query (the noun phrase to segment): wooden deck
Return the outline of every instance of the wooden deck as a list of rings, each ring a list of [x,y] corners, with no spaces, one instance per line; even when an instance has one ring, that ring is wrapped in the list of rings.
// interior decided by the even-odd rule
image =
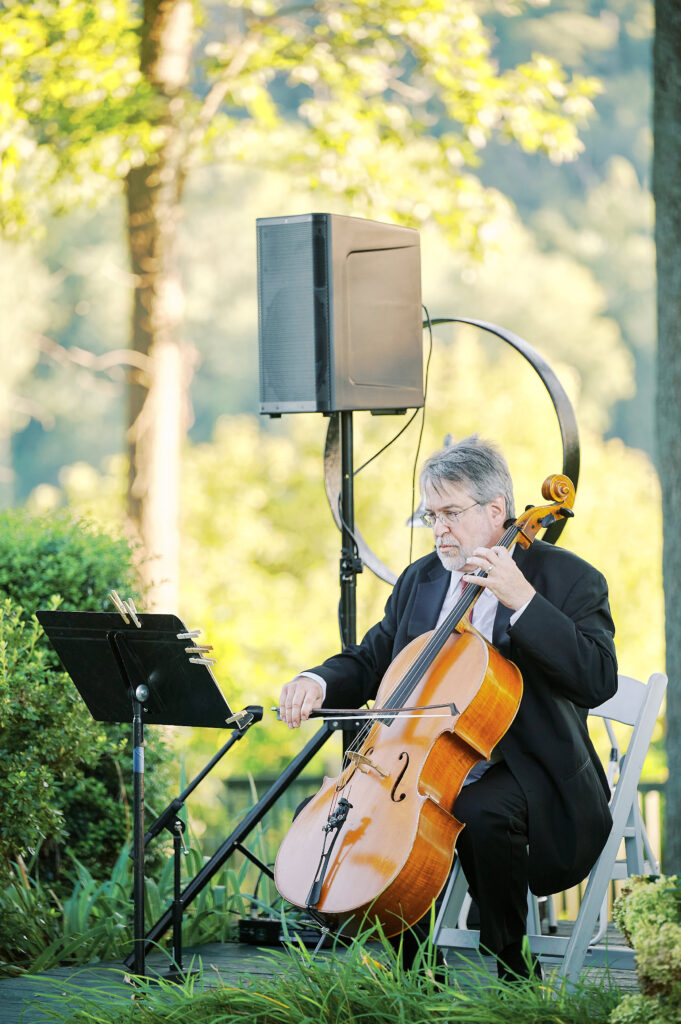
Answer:
[[[130,988],[125,980],[125,970],[121,962],[94,964],[77,968],[66,967],[53,969],[39,975],[0,979],[0,1024],[45,1024],[46,1018],[39,1007],[47,1004],[46,993],[59,991],[59,983],[63,981],[83,994],[96,989],[99,993],[129,992]],[[183,959],[185,968],[200,961],[204,971],[203,985],[237,982],[246,976],[251,979],[271,976],[271,962],[257,947],[236,943],[216,943],[185,951]],[[604,971],[593,967],[583,975],[629,992],[638,991],[637,977],[633,971]],[[150,971],[166,972],[169,961],[158,952],[147,957],[147,965]],[[324,950],[319,956],[339,955]]]
[[[82,967],[66,967],[51,969],[39,975],[0,979],[0,1024],[45,1024],[46,1018],[40,1009],[41,1002],[46,1003],[45,992],[56,992],[60,981],[66,982],[85,994],[88,990],[102,992],[131,991],[126,981],[126,970],[121,961],[93,964]],[[236,943],[215,943],[198,948],[186,950],[182,960],[185,968],[200,960],[206,975],[206,984],[233,983],[246,974],[251,978],[270,975],[264,958],[255,947]],[[157,952],[145,958],[149,971],[156,971],[162,976],[168,969],[168,958]]]

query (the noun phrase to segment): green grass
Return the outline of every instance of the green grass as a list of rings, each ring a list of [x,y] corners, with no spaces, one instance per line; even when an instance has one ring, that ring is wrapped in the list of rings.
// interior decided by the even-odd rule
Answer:
[[[77,965],[122,958],[132,951],[132,864],[125,846],[107,881],[97,881],[82,864],[74,861],[74,885],[69,897],[60,901],[49,887],[31,877],[17,865],[13,883],[0,893],[0,974],[37,973],[59,965]],[[248,894],[246,872],[254,873],[247,860],[238,868],[224,866],[210,885],[200,892],[183,916],[183,943],[188,946],[235,939],[237,918],[247,916],[259,902]],[[172,902],[173,864],[169,858],[157,879],[147,879],[145,885],[145,921],[150,924],[159,918]],[[195,844],[182,864],[184,878],[196,875],[203,865],[203,859]]]
[[[156,984],[143,981],[136,990],[120,986],[117,995],[53,983],[60,990],[47,992],[39,1003],[45,1020],[62,1024],[319,1024],[519,1024],[605,1024],[620,998],[619,992],[605,985],[583,984],[570,991],[564,985],[529,982],[515,985],[501,984],[479,965],[467,964],[454,974],[447,986],[436,981],[431,970],[432,962],[426,949],[412,971],[402,971],[388,945],[369,948],[365,941],[356,941],[342,954],[315,958],[304,948],[291,947],[261,956],[260,966],[272,974],[272,978],[251,977],[234,986],[222,983],[208,972],[179,986],[166,982]]]

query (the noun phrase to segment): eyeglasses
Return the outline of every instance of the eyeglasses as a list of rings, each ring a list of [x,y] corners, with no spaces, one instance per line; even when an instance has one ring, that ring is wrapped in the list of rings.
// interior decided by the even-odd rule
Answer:
[[[438,519],[443,525],[448,526],[454,525],[463,514],[481,503],[476,501],[471,505],[461,510],[456,511],[452,510],[446,510],[439,512],[424,511],[421,515],[421,521],[427,526],[434,526]]]

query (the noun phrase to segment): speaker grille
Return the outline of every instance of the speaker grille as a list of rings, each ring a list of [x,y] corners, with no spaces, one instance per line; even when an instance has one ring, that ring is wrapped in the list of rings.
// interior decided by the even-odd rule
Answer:
[[[324,234],[310,221],[289,223],[259,224],[257,229],[260,385],[261,408],[270,412],[282,405],[284,411],[294,405],[315,411],[319,408],[318,399],[328,391],[325,361],[318,358],[317,346],[319,342],[326,348],[324,337],[328,332],[328,308],[324,285],[327,276],[324,253]]]

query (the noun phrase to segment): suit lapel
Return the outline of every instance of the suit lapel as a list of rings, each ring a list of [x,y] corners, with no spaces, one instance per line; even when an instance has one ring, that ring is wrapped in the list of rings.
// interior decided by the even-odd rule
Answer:
[[[417,585],[415,597],[407,627],[407,633],[409,640],[434,628],[448,588],[451,576],[449,572],[440,565],[434,568],[430,574],[430,579]]]

